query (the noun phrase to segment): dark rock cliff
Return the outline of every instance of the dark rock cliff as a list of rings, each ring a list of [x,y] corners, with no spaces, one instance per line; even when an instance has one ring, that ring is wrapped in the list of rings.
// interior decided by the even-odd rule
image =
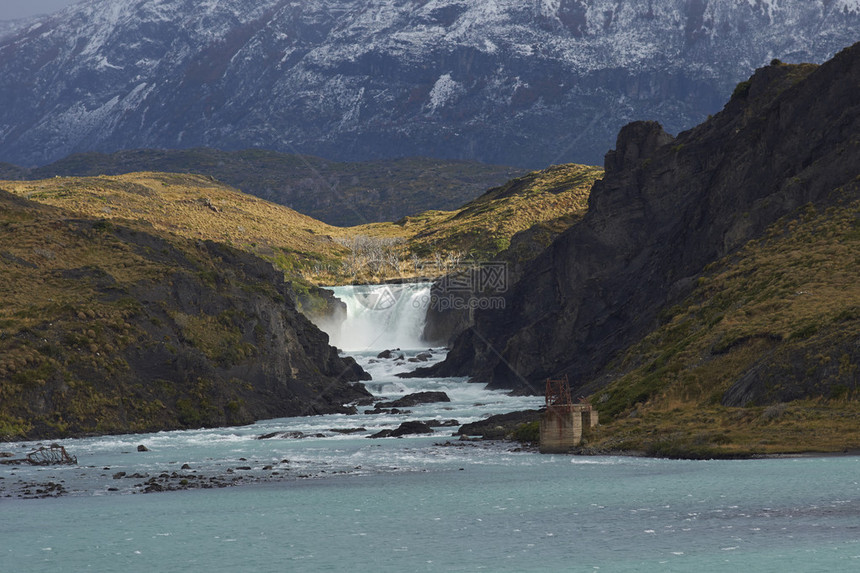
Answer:
[[[218,243],[186,240],[158,232],[144,224],[75,219],[61,210],[31,203],[0,190],[0,272],[6,286],[0,293],[4,315],[0,330],[0,436],[49,437],[133,432],[243,424],[266,418],[352,411],[345,404],[370,395],[357,381],[370,378],[351,358],[341,358],[323,333],[298,311],[281,273],[261,259]]]
[[[610,359],[655,326],[659,310],[688,293],[705,266],[761,234],[775,220],[808,203],[826,205],[834,200],[835,190],[856,178],[860,168],[860,50],[858,43],[819,67],[810,65],[791,66],[778,63],[757,70],[748,82],[742,82],[721,112],[701,125],[672,139],[656,122],[629,123],[618,135],[616,149],[605,155],[606,177],[594,185],[585,218],[566,232],[524,270],[523,276],[505,296],[505,310],[476,312],[474,326],[458,337],[447,359],[433,370],[434,374],[467,375],[496,387],[541,392],[544,377],[567,374],[578,389],[596,389]]]
[[[273,417],[348,412],[342,404],[367,395],[361,386],[352,386],[349,382],[370,378],[350,357],[341,358],[325,334],[298,310],[280,274],[267,262],[218,243],[206,241],[197,246],[221,268],[211,284],[201,283],[198,277],[180,270],[162,280],[137,284],[132,290],[133,297],[146,302],[148,313],[157,319],[144,324],[152,339],[177,339],[176,350],[165,350],[163,344],[127,349],[132,377],[145,380],[159,379],[181,383],[193,380],[212,380],[209,395],[240,402],[243,416],[236,419],[214,415],[204,425],[218,425]],[[236,335],[236,346],[211,349],[195,343],[191,325],[181,317],[212,317]],[[239,389],[218,387],[230,382],[241,382]],[[128,238],[139,242],[140,233],[135,233]],[[246,353],[235,351],[248,344]]]

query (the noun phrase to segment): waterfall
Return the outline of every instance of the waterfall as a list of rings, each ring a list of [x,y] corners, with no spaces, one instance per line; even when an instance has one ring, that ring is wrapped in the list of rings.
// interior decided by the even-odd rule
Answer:
[[[343,350],[356,351],[399,348],[406,349],[417,349],[427,346],[422,337],[427,309],[429,304],[431,283],[413,283],[327,287],[347,305],[347,319],[338,326],[325,326],[321,328],[328,333],[332,344]]]

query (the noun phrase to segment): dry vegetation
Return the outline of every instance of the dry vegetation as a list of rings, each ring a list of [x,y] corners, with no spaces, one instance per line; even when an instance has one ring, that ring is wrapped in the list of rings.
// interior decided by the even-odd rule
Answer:
[[[123,175],[75,178],[61,177],[36,181],[0,181],[0,188],[26,198],[72,211],[88,218],[138,220],[151,224],[155,228],[189,238],[219,241],[253,253],[274,263],[292,279],[317,284],[337,284],[380,281],[400,277],[437,276],[466,259],[487,260],[506,248],[514,234],[542,223],[562,230],[584,213],[591,184],[603,174],[599,168],[574,165],[562,165],[528,175],[492,190],[456,211],[429,211],[391,223],[377,223],[345,228],[331,226],[284,207],[247,195],[206,176],[147,172]]]
[[[579,220],[585,212],[591,185],[604,174],[601,168],[572,164],[566,164],[531,173],[488,192],[455,211],[428,211],[390,223],[376,223],[350,228],[353,242],[357,236],[360,244],[377,243],[370,251],[379,254],[368,256],[357,250],[357,260],[351,259],[344,267],[348,280],[369,282],[375,278],[389,278],[393,276],[439,276],[463,263],[492,260],[507,250],[514,235],[529,229],[539,229],[548,236],[555,236]],[[381,268],[381,274],[374,275],[371,270]],[[379,260],[390,262],[379,266]]]
[[[615,367],[624,374],[607,389],[592,396],[607,423],[594,441],[604,448],[642,450],[661,455],[739,455],[808,451],[837,451],[860,448],[860,367],[855,346],[860,339],[860,201],[819,213],[809,205],[797,217],[781,219],[760,241],[752,241],[739,252],[710,266],[692,294],[683,303],[663,313],[664,325],[627,352]],[[764,383],[764,389],[746,403],[724,406],[726,393],[746,374]],[[794,399],[806,395],[815,399]]]
[[[136,341],[141,332],[127,320],[139,311],[139,302],[123,296],[119,288],[112,299],[104,299],[93,286],[94,282],[125,284],[162,277],[165,269],[89,222],[61,218],[61,213],[51,216],[35,209],[5,209],[0,205],[0,296],[0,382],[0,401],[4,402],[4,412],[0,413],[0,435],[21,435],[30,430],[36,420],[10,415],[12,411],[26,411],[28,396],[44,387],[49,379],[70,369],[95,370],[109,373],[125,371],[129,367],[116,351]],[[88,380],[64,374],[65,386],[72,407],[84,417],[96,419],[103,399],[90,391]],[[50,414],[37,422],[60,434],[66,430],[66,422],[61,415]]]
[[[0,194],[0,402],[0,438],[16,436],[55,436],[142,431],[250,421],[230,385],[209,376],[214,370],[209,363],[225,370],[254,358],[259,350],[239,329],[253,320],[235,305],[270,304],[276,309],[285,301],[280,284],[257,279],[244,270],[224,265],[245,254],[210,242],[194,241],[153,229],[149,223],[78,218],[67,211],[20,200],[4,193]],[[230,307],[219,314],[184,314],[175,308],[178,299],[188,300],[188,308],[199,308],[203,296],[210,307],[229,296]],[[142,380],[134,366],[141,356],[154,357],[146,366],[155,378]],[[172,383],[159,377],[180,370]],[[216,407],[225,402],[236,405],[231,411]],[[192,366],[174,369],[173,362]]]
[[[438,251],[444,258],[453,253],[480,260],[494,257],[509,246],[514,235],[535,225],[565,219],[568,226],[584,214],[591,186],[603,173],[601,168],[571,164],[552,167],[514,180],[504,186],[493,189],[456,211],[430,211],[405,218],[395,223],[380,224],[369,226],[375,234],[388,234],[408,239],[408,253],[430,258]]]
[[[89,218],[141,221],[151,224],[156,230],[167,231],[191,239],[210,239],[250,251],[274,262],[287,271],[311,273],[334,265],[347,251],[331,238],[340,230],[284,207],[242,193],[211,178],[195,175],[144,172],[125,175],[76,178],[59,177],[36,181],[0,181],[0,188],[34,201],[56,206]]]
[[[168,383],[138,388],[121,386],[132,372],[128,357],[137,348],[157,345],[171,356],[182,343],[200,351],[209,361],[227,368],[255,356],[255,345],[239,338],[240,316],[190,314],[140,301],[131,294],[145,285],[170,288],[176,275],[215,289],[233,275],[211,258],[207,239],[256,254],[283,270],[299,297],[308,294],[309,285],[375,280],[404,276],[441,274],[467,256],[492,256],[507,244],[512,234],[535,224],[559,225],[559,218],[575,217],[584,210],[588,190],[599,169],[563,166],[531,175],[491,191],[459,211],[427,213],[395,223],[374,224],[350,228],[332,227],[283,207],[246,195],[208,177],[150,172],[111,176],[0,182],[0,188],[30,202],[0,196],[0,399],[0,436],[111,432],[121,427],[134,432],[155,428],[169,414],[178,412],[180,424],[199,425],[214,418],[205,383],[179,391]]]

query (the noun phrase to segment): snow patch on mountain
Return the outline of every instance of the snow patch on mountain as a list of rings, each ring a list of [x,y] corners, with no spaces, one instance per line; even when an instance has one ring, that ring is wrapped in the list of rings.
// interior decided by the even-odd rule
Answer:
[[[835,6],[837,10],[840,10],[844,12],[860,13],[860,0],[836,0]]]
[[[539,9],[541,14],[546,17],[551,18],[556,18],[558,14],[561,4],[560,0],[539,0]]]
[[[47,162],[76,151],[147,147],[213,145],[227,149],[256,146],[326,155],[336,159],[362,159],[407,154],[465,158],[540,167],[550,160],[600,162],[622,124],[634,119],[657,119],[670,131],[685,129],[718,110],[738,82],[775,57],[788,62],[823,61],[859,38],[860,0],[649,0],[303,0],[85,0],[0,38],[0,88],[5,98],[0,110],[0,159],[29,165]]]
[[[450,73],[446,73],[439,77],[435,83],[429,94],[429,99],[428,106],[431,112],[454,101],[458,95],[462,93],[463,89],[460,83],[456,82],[452,77]]]

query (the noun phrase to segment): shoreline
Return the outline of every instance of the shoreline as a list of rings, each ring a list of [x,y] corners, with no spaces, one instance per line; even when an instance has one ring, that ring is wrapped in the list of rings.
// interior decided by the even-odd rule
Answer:
[[[23,460],[0,458],[8,468],[8,475],[0,476],[0,497],[7,499],[37,499],[106,494],[123,495],[219,488],[354,475],[367,475],[362,472],[334,471],[318,468],[307,473],[285,459],[280,464],[264,465],[239,459],[218,470],[207,469],[192,461],[174,469],[156,471],[142,467],[122,465],[129,471],[114,471],[118,468],[88,466],[80,463],[71,467],[89,472],[92,483],[84,489],[65,483],[62,468],[58,468],[55,476],[46,476],[42,479],[24,479],[12,480],[23,467],[32,468],[32,465],[16,463]],[[609,450],[585,447],[565,453],[544,454],[548,456],[563,456],[571,459],[582,458],[609,457],[661,459],[675,461],[750,460],[860,457],[860,449],[853,448],[838,452],[804,452],[757,454],[708,457],[670,457],[652,455],[640,450]],[[540,454],[537,445],[502,439],[465,438],[456,439],[456,434],[429,444],[428,448],[456,448],[466,452],[472,449],[495,451],[499,454],[512,453]],[[40,472],[58,466],[38,466]]]

